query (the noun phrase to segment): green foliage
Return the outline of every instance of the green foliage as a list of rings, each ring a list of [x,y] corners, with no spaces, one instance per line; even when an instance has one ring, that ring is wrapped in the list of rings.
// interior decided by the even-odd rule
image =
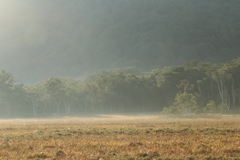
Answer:
[[[175,102],[174,102],[173,106],[172,106],[168,108],[164,108],[163,113],[171,114],[176,115],[182,116],[184,117],[188,116],[192,114],[196,114],[198,110],[198,106],[196,100],[196,96],[192,94],[188,93],[184,92],[186,93],[178,93],[175,98]]]
[[[34,85],[29,86],[15,83],[14,77],[9,73],[2,71],[0,75],[0,115],[4,117],[27,116],[31,117],[46,116],[77,115],[83,113],[112,113],[121,112],[125,113],[132,112],[153,112],[162,110],[166,114],[176,115],[180,117],[187,117],[201,113],[202,117],[213,117],[216,112],[221,113],[226,110],[230,113],[234,110],[239,110],[240,102],[240,79],[238,75],[240,74],[240,59],[235,59],[224,64],[217,64],[203,63],[196,61],[191,61],[179,66],[167,67],[162,70],[158,69],[154,69],[149,75],[135,75],[130,73],[134,72],[137,74],[141,71],[135,68],[130,68],[110,70],[101,70],[88,77],[90,81],[82,81],[69,78],[49,78]]]
[[[164,107],[162,113],[162,114],[167,115],[174,115],[179,116],[180,114],[180,109],[179,108],[174,106],[169,106],[171,107]]]
[[[212,100],[211,100],[205,105],[207,106],[203,108],[203,112],[206,113],[212,113],[216,111],[217,107],[216,108],[216,103]]]
[[[186,80],[180,80],[180,84],[176,86],[179,88],[183,88],[183,92],[185,93],[189,91],[192,91],[194,87],[194,85],[189,83],[189,81],[185,79]]]

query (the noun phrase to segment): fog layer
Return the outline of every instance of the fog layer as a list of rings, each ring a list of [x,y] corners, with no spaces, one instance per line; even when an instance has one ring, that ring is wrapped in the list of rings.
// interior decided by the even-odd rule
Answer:
[[[184,0],[179,1],[167,0],[156,1],[152,0],[73,0],[69,1],[65,0],[6,0],[0,0],[0,38],[0,68],[5,70],[14,74],[17,80],[23,83],[34,83],[49,77],[70,77],[77,78],[83,76],[101,68],[110,69],[131,66],[135,66],[149,72],[152,68],[159,68],[169,65],[175,65],[193,59],[212,62],[224,62],[236,57],[239,50],[240,38],[239,12],[240,5],[240,1],[226,1],[222,0],[214,1]]]

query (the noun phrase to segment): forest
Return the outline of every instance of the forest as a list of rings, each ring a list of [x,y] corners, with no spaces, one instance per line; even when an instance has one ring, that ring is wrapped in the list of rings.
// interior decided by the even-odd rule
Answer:
[[[4,69],[0,75],[0,117],[41,117],[75,115],[90,113],[120,113],[155,112],[178,115],[184,117],[189,114],[216,113],[240,110],[240,60],[239,55],[240,45],[240,25],[239,21],[240,9],[240,1],[236,0],[147,0],[73,0],[69,1],[63,0],[44,0],[38,1],[26,0],[14,1],[0,1],[0,10],[2,10],[0,35],[2,39],[0,43],[0,68]],[[72,77],[70,78],[56,78],[58,77]]]
[[[25,85],[17,83],[12,74],[2,70],[0,76],[0,116],[5,118],[10,117],[41,117],[64,116],[76,116],[89,113],[97,114],[102,113],[128,113],[159,112],[172,113],[180,115],[206,113],[220,113],[230,111],[238,112],[240,108],[240,57],[227,62],[218,64],[202,62],[195,60],[176,66],[171,66],[160,69],[154,69],[149,73],[143,72],[139,69],[134,67],[130,67],[112,70],[99,70],[92,74],[81,79],[63,78],[49,78],[33,85]]]

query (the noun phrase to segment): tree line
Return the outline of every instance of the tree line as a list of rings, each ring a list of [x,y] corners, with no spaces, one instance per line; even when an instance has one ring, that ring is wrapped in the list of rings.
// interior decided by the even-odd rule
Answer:
[[[0,117],[39,117],[59,115],[78,115],[88,113],[112,113],[143,112],[159,112],[185,114],[192,112],[196,112],[200,113],[207,112],[221,112],[225,110],[240,110],[240,58],[221,64],[217,64],[201,62],[195,60],[176,66],[166,67],[162,69],[155,69],[148,73],[143,73],[137,68],[131,67],[115,70],[100,70],[89,76],[81,79],[63,78],[49,78],[33,85],[25,85],[15,82],[13,75],[2,70],[0,74]]]

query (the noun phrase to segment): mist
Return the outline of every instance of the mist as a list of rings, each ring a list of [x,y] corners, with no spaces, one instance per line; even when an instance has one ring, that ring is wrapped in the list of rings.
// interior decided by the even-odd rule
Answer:
[[[240,0],[61,0],[0,0],[0,142],[0,158],[9,159],[159,159],[240,159],[239,143],[240,85],[240,25],[239,21],[240,9]]]
[[[240,1],[210,1],[188,0],[177,1],[173,0],[97,0],[33,0],[0,0],[0,70],[0,118],[31,117],[80,116],[84,114],[95,114],[158,113],[174,114],[180,117],[202,116],[202,114],[219,114],[238,110],[240,105],[239,96],[240,80],[239,76],[240,60],[239,56],[240,32],[239,21],[240,9]]]
[[[203,2],[186,0],[179,2],[162,0],[160,1],[149,0],[151,1],[103,0],[98,1],[90,0],[73,0],[69,1],[63,0],[54,0],[50,1],[44,0],[21,0],[23,1],[11,0],[7,1],[1,0],[0,3],[1,14],[0,21],[1,26],[0,33],[1,38],[0,47],[0,68],[12,73],[20,83],[29,84],[33,84],[50,77],[68,77],[77,78],[82,77],[94,72],[99,69],[110,69],[134,66],[146,71],[172,65],[178,65],[193,59],[197,59],[201,61],[218,63],[227,61],[237,57],[237,52],[239,49],[239,38],[233,35],[239,35],[237,19],[239,14],[239,3],[234,1],[227,2],[217,1]],[[225,30],[230,27],[231,29]]]

